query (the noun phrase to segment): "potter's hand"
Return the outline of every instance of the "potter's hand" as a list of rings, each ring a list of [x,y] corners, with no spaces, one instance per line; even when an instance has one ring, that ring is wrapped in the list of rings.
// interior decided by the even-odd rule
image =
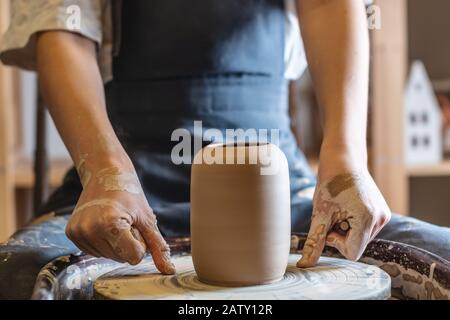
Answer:
[[[314,206],[310,230],[303,251],[303,256],[297,264],[298,267],[310,267],[316,264],[326,244],[339,250],[341,254],[348,259],[356,261],[360,258],[367,245],[390,219],[390,211],[383,197],[369,173],[365,171],[362,173],[341,173],[319,183],[314,194]]]
[[[172,274],[176,271],[170,260],[170,249],[158,230],[156,219],[145,197],[137,177],[133,169],[127,172],[115,167],[107,168],[94,173],[83,168],[83,161],[78,168],[84,188],[80,198],[67,226],[66,231],[67,236],[83,251],[97,257],[105,257],[121,262],[127,262],[131,264],[140,263],[148,247],[156,266],[163,274]]]

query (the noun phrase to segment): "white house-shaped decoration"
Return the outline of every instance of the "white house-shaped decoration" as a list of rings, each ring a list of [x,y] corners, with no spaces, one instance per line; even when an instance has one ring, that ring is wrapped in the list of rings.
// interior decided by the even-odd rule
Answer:
[[[431,83],[423,63],[419,61],[415,61],[412,65],[405,93],[404,120],[404,157],[406,164],[411,165],[416,165],[435,164],[441,162],[443,157],[442,140],[442,114]]]

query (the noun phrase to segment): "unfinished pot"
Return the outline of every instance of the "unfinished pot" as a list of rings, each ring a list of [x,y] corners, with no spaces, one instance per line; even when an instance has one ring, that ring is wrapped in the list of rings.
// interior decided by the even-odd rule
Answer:
[[[281,279],[286,271],[290,247],[290,190],[288,164],[284,154],[275,144],[265,143],[233,143],[229,144],[210,144],[195,155],[191,176],[191,242],[194,267],[200,281],[211,284],[227,286],[244,286],[270,283]]]

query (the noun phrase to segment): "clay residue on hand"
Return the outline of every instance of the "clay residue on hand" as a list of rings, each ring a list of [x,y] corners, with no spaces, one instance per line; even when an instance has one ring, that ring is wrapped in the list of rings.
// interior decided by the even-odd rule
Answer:
[[[96,175],[98,185],[102,185],[105,191],[125,191],[133,194],[137,194],[141,193],[141,189],[138,178],[135,173],[121,172],[120,168],[114,167],[102,169]]]
[[[327,232],[325,224],[320,224],[314,231],[314,232],[308,239],[307,245],[308,245],[314,248],[317,244],[317,243],[325,234]]]
[[[326,187],[332,198],[336,197],[342,192],[353,187],[355,187],[356,183],[355,182],[358,178],[359,177],[353,174],[347,173],[346,174],[342,174],[335,177],[326,185]]]
[[[97,199],[85,203],[81,205],[76,207],[73,213],[74,214],[87,208],[97,206],[101,208],[110,207],[111,207],[119,212],[127,213],[129,214],[133,214],[128,209],[119,202],[111,199]]]
[[[308,238],[304,245],[303,250],[302,248],[303,261],[308,260],[310,259],[314,252],[317,246],[319,240],[324,237],[327,232],[327,225],[324,223],[318,226]],[[299,264],[298,262],[297,266],[301,266],[300,262]]]
[[[76,168],[77,171],[79,175],[81,183],[83,187],[86,187],[90,180],[92,175],[90,171],[86,169],[86,159],[88,155],[86,154],[85,154],[80,157],[80,160]]]

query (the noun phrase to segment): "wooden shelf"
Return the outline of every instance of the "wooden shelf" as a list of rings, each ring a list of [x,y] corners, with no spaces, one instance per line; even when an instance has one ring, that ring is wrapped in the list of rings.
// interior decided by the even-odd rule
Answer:
[[[15,184],[16,188],[29,188],[33,187],[34,183],[34,177],[33,164],[31,160],[21,159],[15,166]],[[49,163],[49,178],[48,182],[50,187],[56,187],[60,185],[67,170],[73,165],[71,160],[60,160],[54,160]]]
[[[438,79],[440,80],[436,80],[432,81],[432,83],[434,91],[439,93],[442,92],[449,92],[450,90],[450,79]]]
[[[446,160],[442,162],[442,163],[434,165],[423,165],[411,166],[407,167],[407,172],[408,176],[413,177],[424,177],[429,176],[433,177],[438,176],[450,176],[450,160]]]

